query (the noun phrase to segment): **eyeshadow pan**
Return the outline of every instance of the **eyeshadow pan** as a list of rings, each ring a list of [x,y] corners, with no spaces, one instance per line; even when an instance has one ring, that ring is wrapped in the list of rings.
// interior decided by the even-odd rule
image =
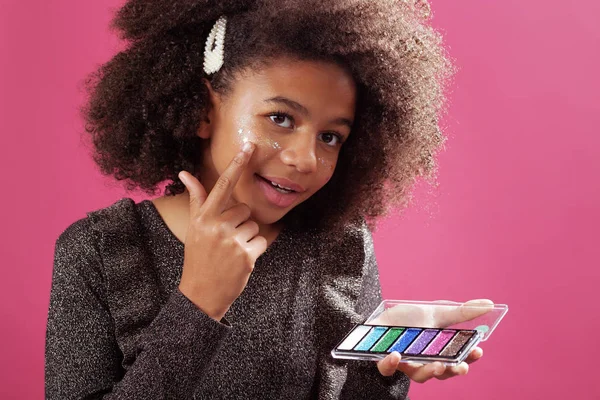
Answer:
[[[364,336],[370,329],[372,327],[363,325],[359,325],[354,329],[342,343],[338,348],[340,350],[352,350],[355,346]]]
[[[474,332],[466,331],[459,331],[443,350],[440,354],[440,356],[444,356],[453,357],[457,355],[457,354],[462,348],[467,341],[472,337]]]
[[[360,351],[367,351],[374,345],[376,341],[380,339],[383,334],[387,331],[387,327],[373,327],[371,330],[353,350]]]
[[[389,329],[389,330],[371,350],[371,351],[376,352],[385,352],[392,344],[402,333],[406,329],[402,328],[398,328],[394,327]]]
[[[407,348],[416,336],[418,336],[422,329],[416,328],[408,328],[404,333],[388,351],[389,352],[397,351],[401,353]]]
[[[451,338],[455,335],[456,331],[454,330],[442,330],[434,339],[422,353],[422,354],[427,355],[437,355]]]
[[[438,333],[440,331],[437,329],[425,329],[416,339],[405,352],[407,354],[415,355],[420,353]]]

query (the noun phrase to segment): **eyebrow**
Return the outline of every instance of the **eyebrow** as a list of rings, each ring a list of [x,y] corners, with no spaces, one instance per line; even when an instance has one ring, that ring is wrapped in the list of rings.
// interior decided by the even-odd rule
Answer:
[[[281,96],[276,96],[263,101],[270,103],[275,103],[284,104],[302,114],[305,116],[310,116],[308,109],[301,104],[288,98]],[[347,118],[340,117],[333,120],[329,122],[338,125],[345,125],[352,130],[353,121]]]

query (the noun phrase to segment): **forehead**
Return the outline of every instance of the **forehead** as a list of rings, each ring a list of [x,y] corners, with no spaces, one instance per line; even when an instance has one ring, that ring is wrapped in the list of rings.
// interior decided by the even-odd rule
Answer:
[[[333,63],[328,62],[285,59],[278,59],[255,71],[245,71],[237,81],[232,95],[239,99],[244,98],[245,101],[261,102],[266,99],[278,96],[287,97],[305,106],[311,113],[327,112],[341,116],[352,117],[354,112],[356,97],[356,88],[352,76],[341,67]]]

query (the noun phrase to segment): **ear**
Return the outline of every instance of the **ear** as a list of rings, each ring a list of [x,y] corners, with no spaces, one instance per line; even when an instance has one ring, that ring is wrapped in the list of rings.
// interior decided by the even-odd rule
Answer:
[[[214,91],[211,84],[207,79],[203,79],[203,82],[206,86],[208,90],[209,94],[209,102],[204,120],[201,122],[197,132],[197,136],[204,139],[209,139],[212,135],[213,130],[217,119],[216,116],[216,110],[218,109],[220,102],[220,98],[219,94]]]

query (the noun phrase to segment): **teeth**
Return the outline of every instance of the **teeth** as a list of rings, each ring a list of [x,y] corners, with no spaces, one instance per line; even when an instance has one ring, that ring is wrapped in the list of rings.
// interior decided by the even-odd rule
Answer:
[[[271,181],[268,182],[270,182],[272,186],[277,187],[284,190],[289,191],[293,191],[292,189],[284,187],[278,184]]]

